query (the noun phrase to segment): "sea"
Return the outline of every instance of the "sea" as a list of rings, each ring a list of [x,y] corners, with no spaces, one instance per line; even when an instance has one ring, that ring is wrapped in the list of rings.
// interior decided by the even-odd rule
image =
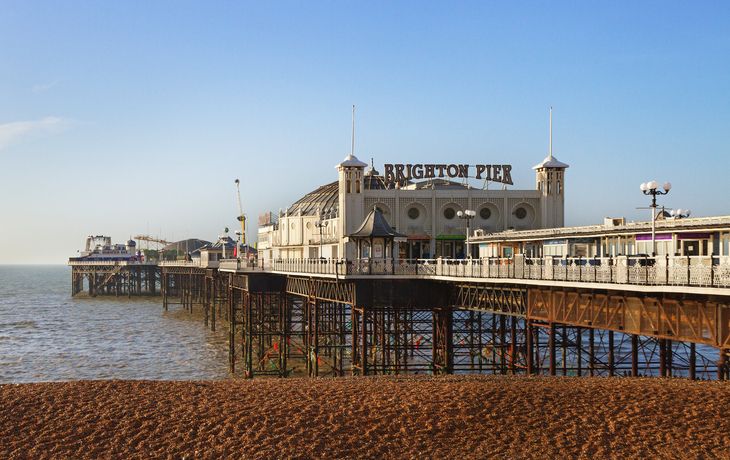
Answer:
[[[179,304],[173,304],[165,311],[160,296],[126,297],[100,296],[93,298],[84,293],[71,297],[71,267],[58,265],[0,265],[0,383],[50,382],[99,379],[189,380],[222,380],[242,378],[242,374],[229,374],[228,369],[228,337],[226,323],[222,321],[215,333],[205,326],[202,307],[195,305],[192,314]],[[714,348],[697,345],[699,376],[704,379],[716,379],[716,352]],[[675,341],[676,368],[673,375],[687,377],[687,346]],[[646,360],[654,362],[654,369],[642,375],[657,375],[658,348],[643,350]],[[621,338],[616,338],[621,355],[627,356],[629,343]]]
[[[94,298],[85,295],[71,296],[71,267],[58,265],[0,265],[0,383],[50,382],[99,379],[196,380],[223,380],[237,377],[228,373],[228,345],[227,328],[219,328],[215,333],[205,326],[201,307],[195,306],[192,313],[177,305],[172,305],[165,311],[160,297],[119,297],[101,296]]]

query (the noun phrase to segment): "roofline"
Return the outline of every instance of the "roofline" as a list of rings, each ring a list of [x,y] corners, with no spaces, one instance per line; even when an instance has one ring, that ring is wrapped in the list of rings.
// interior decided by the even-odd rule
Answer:
[[[602,224],[586,226],[517,231],[505,231],[477,237],[469,238],[472,243],[501,241],[528,240],[549,240],[558,238],[585,237],[604,235],[637,234],[651,231],[651,221],[643,221],[608,227]],[[730,230],[730,216],[717,216],[713,217],[681,219],[674,221],[657,221],[655,229],[657,233],[664,233],[671,232],[676,233],[693,232],[699,229],[711,230],[726,229]]]

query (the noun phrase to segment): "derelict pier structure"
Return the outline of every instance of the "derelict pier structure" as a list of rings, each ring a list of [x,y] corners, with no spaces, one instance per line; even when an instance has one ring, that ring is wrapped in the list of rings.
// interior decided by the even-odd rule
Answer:
[[[73,260],[68,263],[72,268],[72,297],[85,291],[92,297],[99,295],[106,296],[123,296],[160,295],[161,287],[162,268],[155,264],[145,264],[126,261],[89,261]]]

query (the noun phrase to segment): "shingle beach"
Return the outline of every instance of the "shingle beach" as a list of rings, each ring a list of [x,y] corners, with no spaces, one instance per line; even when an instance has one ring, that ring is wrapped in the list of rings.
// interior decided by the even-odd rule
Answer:
[[[478,376],[396,376],[319,379],[208,381],[154,381],[112,380],[0,385],[0,459],[295,459],[384,458],[429,459],[496,458],[616,458],[730,459],[730,383],[663,379]]]

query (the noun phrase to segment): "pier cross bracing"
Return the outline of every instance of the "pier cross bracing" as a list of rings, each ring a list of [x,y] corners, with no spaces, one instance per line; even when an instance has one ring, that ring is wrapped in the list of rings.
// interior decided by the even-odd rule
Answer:
[[[88,289],[89,296],[94,297],[100,295],[107,296],[112,295],[118,297],[122,296],[159,295],[161,290],[162,268],[155,264],[136,263],[127,261],[79,261],[73,260],[68,263],[72,268],[72,297]]]
[[[698,283],[693,268],[685,269],[686,284],[656,284],[655,272],[663,270],[658,264],[631,271],[614,262],[612,279],[601,272],[600,264],[571,275],[570,266],[546,268],[546,260],[519,258],[435,261],[366,268],[358,261],[301,259],[266,263],[233,259],[221,261],[219,268],[205,270],[190,264],[163,263],[162,284],[163,305],[179,303],[188,309],[203,307],[206,325],[215,330],[217,320],[227,322],[229,338],[229,369],[249,377],[331,376],[389,374],[436,374],[469,373],[586,376],[668,376],[709,379],[728,379],[727,357],[730,350],[730,292],[718,266],[711,285]]]

